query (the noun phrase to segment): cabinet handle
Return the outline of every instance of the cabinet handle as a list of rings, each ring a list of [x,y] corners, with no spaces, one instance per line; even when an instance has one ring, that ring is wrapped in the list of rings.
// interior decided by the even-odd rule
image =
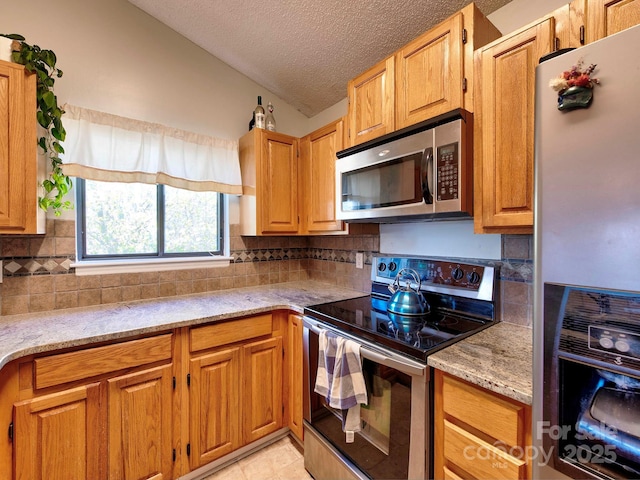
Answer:
[[[584,45],[585,43],[585,29],[584,25],[581,25],[580,28],[579,33],[580,37],[579,40],[581,45]]]

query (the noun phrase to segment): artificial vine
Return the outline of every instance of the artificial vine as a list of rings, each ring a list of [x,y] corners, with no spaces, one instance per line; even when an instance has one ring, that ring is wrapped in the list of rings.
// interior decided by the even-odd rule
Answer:
[[[39,46],[26,43],[24,36],[17,34],[0,34],[0,36],[13,40],[12,47],[12,60],[16,63],[23,65],[28,73],[36,73],[37,117],[38,124],[44,129],[44,135],[38,138],[38,145],[49,159],[51,166],[51,170],[48,176],[43,182],[44,195],[38,198],[40,208],[46,211],[52,209],[55,215],[59,216],[63,210],[73,209],[71,201],[63,201],[63,197],[67,194],[72,186],[71,178],[64,174],[61,167],[62,162],[59,155],[64,153],[64,149],[61,144],[65,139],[66,133],[62,123],[62,117],[64,110],[58,106],[57,98],[53,91],[55,79],[62,77],[63,73],[56,65],[57,58],[53,51],[39,48]]]

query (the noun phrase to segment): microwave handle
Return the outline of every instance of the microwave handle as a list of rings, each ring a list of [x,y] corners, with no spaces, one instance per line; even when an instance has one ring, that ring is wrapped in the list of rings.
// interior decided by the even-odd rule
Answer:
[[[432,195],[433,187],[433,148],[429,147],[424,150],[421,162],[421,170],[420,174],[423,199],[426,204],[433,204],[433,193]]]

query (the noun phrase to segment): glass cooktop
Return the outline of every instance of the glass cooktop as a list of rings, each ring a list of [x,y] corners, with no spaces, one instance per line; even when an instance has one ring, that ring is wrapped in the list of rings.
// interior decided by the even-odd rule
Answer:
[[[356,298],[311,306],[304,309],[304,314],[320,322],[324,322],[338,329],[422,361],[425,363],[428,355],[485,328],[494,322],[487,321],[437,309],[428,314],[420,316],[405,316],[386,312],[386,300],[370,296]]]

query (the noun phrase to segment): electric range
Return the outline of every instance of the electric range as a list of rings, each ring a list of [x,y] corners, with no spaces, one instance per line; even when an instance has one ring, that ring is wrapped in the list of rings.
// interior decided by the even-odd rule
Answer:
[[[395,257],[373,257],[371,294],[361,297],[305,307],[304,315],[331,326],[350,335],[382,346],[425,363],[428,355],[494,324],[496,317],[495,299],[496,267],[489,266],[423,258],[393,256]],[[430,307],[429,313],[422,315],[400,315],[387,311],[387,303],[392,294],[389,287],[394,284],[397,274],[404,269],[412,269],[418,274],[420,281],[419,288]],[[419,286],[412,282],[411,287],[416,290]]]

